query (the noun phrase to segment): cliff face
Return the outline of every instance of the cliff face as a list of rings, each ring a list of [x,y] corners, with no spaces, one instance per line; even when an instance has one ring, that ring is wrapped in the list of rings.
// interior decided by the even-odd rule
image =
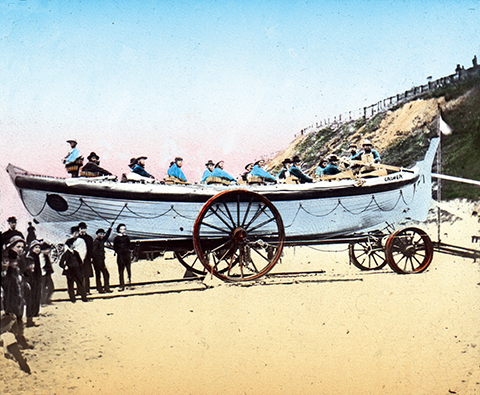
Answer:
[[[356,143],[360,149],[364,139],[370,139],[382,158],[382,163],[407,167],[411,166],[418,160],[422,159],[429,145],[429,140],[438,134],[437,121],[441,110],[443,118],[455,130],[451,135],[443,136],[442,150],[443,164],[441,173],[480,180],[480,85],[478,80],[471,80],[469,85],[464,84],[449,89],[431,93],[427,97],[404,103],[398,107],[378,114],[366,121],[361,119],[313,131],[305,135],[300,135],[283,151],[270,160],[268,167],[271,171],[277,172],[285,158],[299,155],[303,162],[302,167],[308,173],[313,174],[321,159],[333,153],[340,156],[346,155],[349,143]],[[446,182],[443,186],[447,198],[464,197],[475,199],[480,196],[480,188],[471,188]]]

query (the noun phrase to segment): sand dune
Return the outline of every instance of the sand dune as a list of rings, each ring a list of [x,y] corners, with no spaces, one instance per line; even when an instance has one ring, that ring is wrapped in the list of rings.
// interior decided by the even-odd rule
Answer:
[[[276,272],[302,271],[319,272],[308,276],[285,277],[275,282],[264,280],[249,286],[224,284],[208,277],[204,282],[173,283],[138,286],[122,295],[116,288],[111,298],[95,299],[89,303],[56,301],[53,305],[43,308],[38,327],[27,329],[26,335],[35,344],[35,349],[24,353],[32,370],[30,375],[24,374],[12,360],[0,358],[1,393],[12,394],[400,394],[474,394],[480,392],[480,274],[478,261],[438,253],[426,273],[414,275],[397,275],[387,268],[379,272],[362,272],[348,264],[348,253],[342,245],[314,249],[306,247],[287,249],[281,263],[274,268]],[[480,247],[471,243],[470,235],[480,234],[478,220],[471,216],[468,202],[452,202],[441,206],[456,215],[441,227],[442,240],[467,247]],[[168,255],[153,261],[141,261],[133,264],[133,282],[182,278],[184,269]],[[434,222],[422,225],[435,240],[437,231]],[[108,262],[113,281],[117,282],[114,258],[110,256]],[[56,285],[63,288],[62,278],[56,273]],[[66,294],[57,292],[54,299],[61,300]]]

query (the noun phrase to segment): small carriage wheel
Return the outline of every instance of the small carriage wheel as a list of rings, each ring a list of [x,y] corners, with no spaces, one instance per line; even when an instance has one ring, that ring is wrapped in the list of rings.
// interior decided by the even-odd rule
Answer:
[[[202,263],[195,252],[191,250],[189,251],[174,251],[174,255],[177,260],[188,270],[198,275],[205,275],[206,270]]]
[[[386,255],[389,266],[396,272],[401,274],[416,273],[420,273],[427,269],[431,262],[433,257],[433,244],[430,238],[423,230],[414,227],[401,230],[394,233],[388,238],[386,245]]]
[[[196,220],[193,231],[193,242],[196,253],[208,272],[225,281],[233,282],[253,280],[258,278],[270,271],[280,257],[284,246],[285,236],[283,222],[277,209],[267,198],[254,192],[243,190],[228,190],[220,193],[208,200],[201,210]]]
[[[387,263],[387,261],[384,248],[382,244],[382,237],[369,237],[368,240],[350,244],[349,247],[349,252],[351,263],[361,270],[369,271],[370,270],[381,270]]]
[[[201,275],[206,275],[206,270],[203,264],[193,249],[188,251],[174,251],[174,256],[186,269],[191,271],[196,274]],[[227,268],[222,269],[224,270],[220,270],[220,272],[224,272]]]

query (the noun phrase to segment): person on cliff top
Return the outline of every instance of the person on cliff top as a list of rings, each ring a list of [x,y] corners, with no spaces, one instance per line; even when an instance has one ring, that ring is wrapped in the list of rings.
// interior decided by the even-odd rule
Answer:
[[[174,161],[175,162],[172,162],[167,172],[167,176],[174,177],[178,179],[183,182],[187,182],[187,179],[181,168],[183,164],[183,158],[179,157],[176,157]]]
[[[369,139],[365,139],[363,145],[363,150],[358,153],[350,158],[350,160],[355,161],[360,161],[368,163],[379,163],[381,159],[379,154],[373,147],[372,143]]]
[[[265,166],[265,161],[262,159],[254,163],[253,169],[251,170],[250,175],[254,177],[259,177],[266,181],[272,182],[276,183],[276,178],[269,173],[265,170],[263,168],[264,164]]]
[[[216,177],[224,179],[231,182],[235,182],[236,181],[234,177],[233,177],[224,170],[224,161],[219,161],[215,166],[215,167],[211,175],[211,177]]]
[[[95,152],[91,152],[87,158],[88,162],[81,170],[80,175],[83,177],[93,177],[108,176],[113,174],[99,166],[100,164],[100,158]]]
[[[295,155],[292,159],[292,166],[289,170],[290,174],[293,176],[298,178],[302,184],[305,183],[309,183],[314,182],[312,178],[304,174],[299,167],[299,165],[301,161],[299,156]]]
[[[72,175],[72,177],[78,177],[80,168],[83,163],[83,159],[77,146],[77,141],[72,139],[73,140],[67,140],[71,147],[71,151],[68,154],[63,160],[68,173]]]
[[[207,178],[211,177],[215,166],[215,163],[211,160],[207,160],[209,161],[205,164],[206,168],[202,176],[200,183],[204,184],[205,183]]]

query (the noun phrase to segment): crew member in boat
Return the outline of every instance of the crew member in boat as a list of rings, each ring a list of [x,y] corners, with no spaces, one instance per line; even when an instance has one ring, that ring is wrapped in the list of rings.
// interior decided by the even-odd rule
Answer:
[[[323,175],[333,175],[337,174],[342,172],[341,171],[339,167],[338,168],[339,159],[336,155],[332,154],[327,158],[328,162],[328,163],[323,172]]]
[[[136,163],[132,170],[132,173],[134,173],[146,178],[150,178],[152,179],[155,177],[147,172],[146,173],[145,166],[145,160],[148,158],[145,156],[141,156],[136,159]]]
[[[277,179],[265,170],[263,168],[264,164],[265,166],[265,161],[262,159],[254,163],[254,166],[250,173],[250,176],[255,177],[259,177],[261,178],[265,181],[274,182],[275,184],[276,180]]]
[[[326,159],[322,159],[319,164],[316,170],[315,175],[319,177],[321,177],[323,174],[324,176],[324,170],[327,166],[328,165],[328,161]]]
[[[183,164],[183,158],[179,157],[176,157],[174,161],[171,164],[167,172],[167,176],[173,177],[181,181],[182,182],[187,182],[187,179],[181,168]]]
[[[211,177],[215,166],[215,163],[211,160],[207,160],[209,161],[205,164],[206,168],[202,176],[200,183],[204,184],[205,183],[207,178]]]
[[[212,173],[211,177],[215,177],[220,178],[226,180],[230,182],[234,182],[236,181],[234,177],[233,177],[224,170],[224,161],[219,161],[215,166],[215,167]]]
[[[369,139],[365,139],[363,145],[363,150],[358,153],[350,158],[351,160],[356,161],[360,161],[368,163],[379,163],[381,159],[379,154],[373,147],[372,143]]]
[[[91,152],[87,158],[88,162],[81,170],[80,175],[83,177],[93,177],[108,176],[113,174],[99,166],[100,162],[100,158],[95,152]]]
[[[240,175],[241,179],[246,182],[248,181],[248,177],[250,174],[254,166],[254,163],[248,163],[245,167],[245,172]]]
[[[358,153],[358,148],[356,144],[352,143],[350,143],[348,149],[348,156],[350,159]]]
[[[23,240],[25,240],[23,235],[20,231],[16,229],[17,224],[17,220],[15,216],[12,216],[7,219],[7,222],[9,227],[6,231],[1,234],[2,238],[2,247],[5,246],[10,243],[13,236],[18,236]]]
[[[285,158],[282,162],[282,168],[277,175],[277,179],[281,179],[279,180],[285,179],[290,176],[290,169],[292,162],[290,158]]]
[[[309,183],[314,182],[312,178],[304,174],[300,168],[299,169],[299,165],[301,161],[299,156],[295,155],[292,159],[292,165],[289,171],[292,176],[297,177],[300,181],[300,183]]]
[[[128,167],[133,170],[133,169],[137,163],[137,158],[131,158],[130,161],[130,165],[129,163]]]
[[[77,146],[77,140],[67,140],[71,147],[71,150],[65,158],[64,157],[63,163],[64,163],[68,173],[72,175],[72,177],[79,177],[79,171],[83,163],[83,159]]]

